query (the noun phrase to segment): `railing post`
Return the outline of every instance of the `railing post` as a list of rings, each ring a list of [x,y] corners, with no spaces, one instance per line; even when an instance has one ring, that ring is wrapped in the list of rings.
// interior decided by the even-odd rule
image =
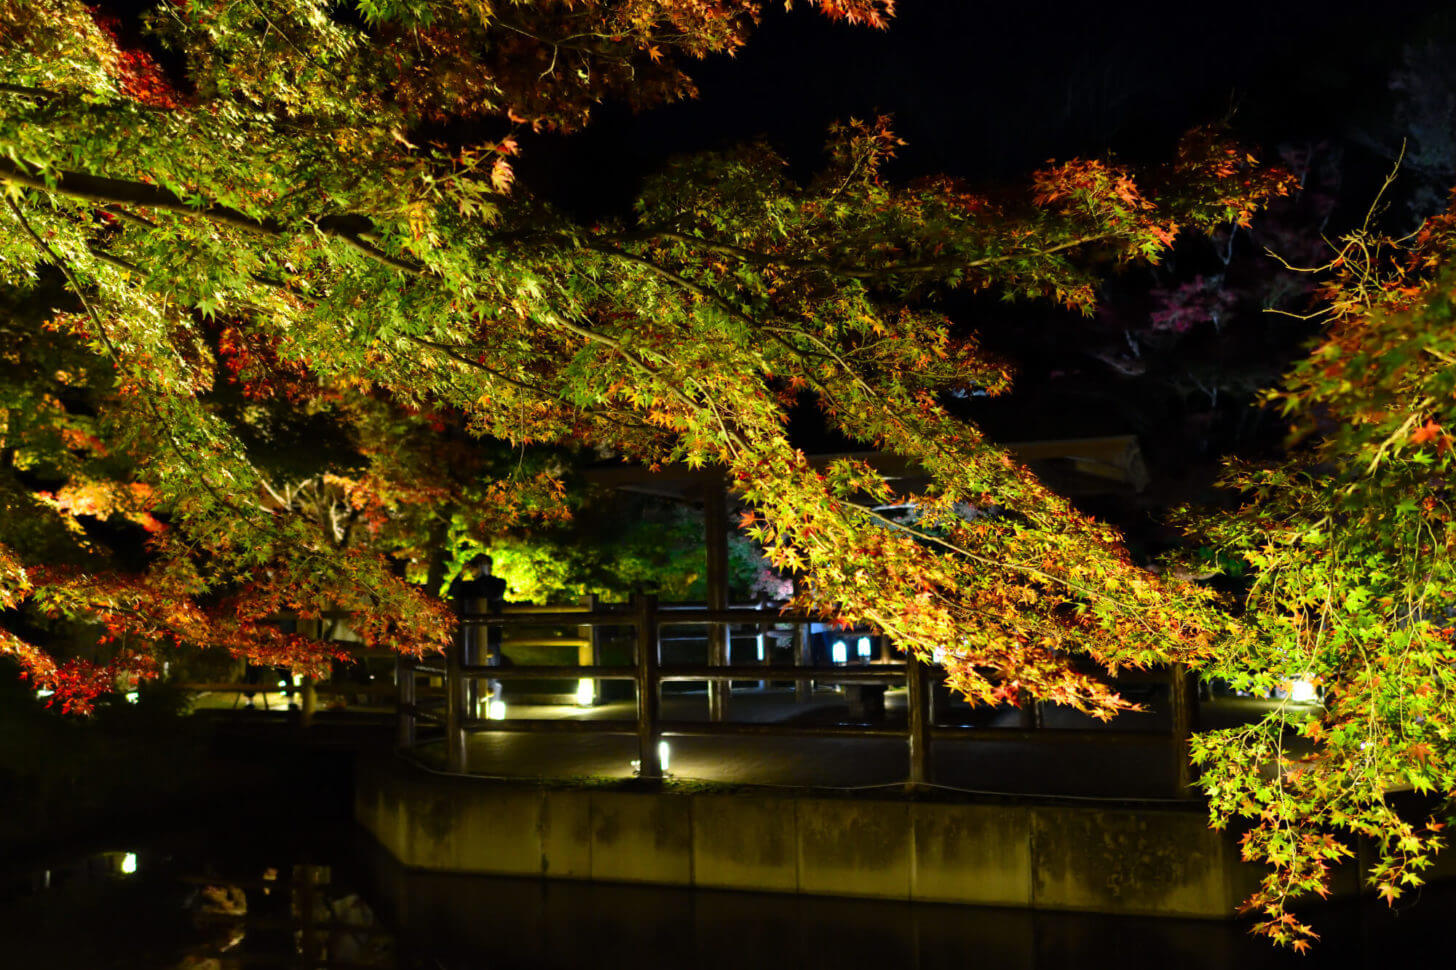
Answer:
[[[578,648],[578,664],[585,666],[600,665],[600,642],[598,632],[599,628],[594,624],[586,624],[577,627],[578,639],[585,641],[585,645]],[[590,615],[594,616],[599,608],[597,593],[586,595],[580,603],[586,607]],[[600,682],[592,679],[589,704],[596,704],[601,698]],[[578,688],[578,702],[583,701],[584,696]]]
[[[464,725],[467,695],[465,679],[461,669],[463,661],[465,638],[471,634],[461,619],[466,607],[465,598],[457,596],[452,599],[457,616],[456,634],[447,650],[446,659],[446,722],[445,726],[446,768],[451,771],[463,772],[467,770],[467,735]]]
[[[400,654],[396,657],[395,670],[397,731],[396,738],[396,746],[401,749],[412,749],[416,742],[417,724],[415,716],[417,697],[415,668],[417,661],[412,657]]]
[[[706,584],[707,606],[709,610],[723,610],[728,608],[728,558],[726,492],[722,479],[717,477],[703,486],[706,559]],[[707,628],[707,663],[711,666],[728,666],[731,661],[731,628],[728,624],[710,623]],[[707,685],[709,721],[727,721],[731,680],[711,680]]]
[[[1043,728],[1043,711],[1040,700],[1028,697],[1021,700],[1019,704],[1020,709],[1019,718],[1021,730],[1037,730]]]
[[[655,595],[637,594],[635,601],[636,644],[635,648],[637,708],[637,730],[639,753],[639,778],[656,781],[663,778],[658,746],[659,692],[657,673],[659,663],[658,620],[658,600]]]
[[[314,967],[324,959],[323,945],[315,926],[316,922],[315,912],[319,871],[314,865],[295,865],[292,892],[299,915],[298,945],[303,966]]]
[[[1169,685],[1171,728],[1173,746],[1175,795],[1187,796],[1194,780],[1190,752],[1190,735],[1197,727],[1197,690],[1196,675],[1190,674],[1185,664],[1172,664],[1169,670]]]
[[[768,632],[771,628],[771,624],[761,622],[756,625],[755,631],[755,646],[758,663],[762,666],[771,666],[772,661]],[[756,608],[761,612],[766,612],[768,604],[761,595],[756,603]],[[761,679],[758,683],[759,690],[763,690],[769,686],[769,682]]]
[[[317,705],[317,696],[314,684],[314,678],[310,675],[304,675],[300,689],[300,713],[299,722],[301,729],[306,731],[312,727]]]
[[[812,638],[810,622],[795,623],[793,641],[794,665],[799,668],[812,666]],[[813,690],[813,680],[796,680],[795,685],[795,702],[802,704],[811,701]]]
[[[914,653],[906,651],[908,722],[907,739],[908,743],[909,775],[907,790],[914,790],[930,782],[932,773],[930,755],[930,719],[925,667]]]

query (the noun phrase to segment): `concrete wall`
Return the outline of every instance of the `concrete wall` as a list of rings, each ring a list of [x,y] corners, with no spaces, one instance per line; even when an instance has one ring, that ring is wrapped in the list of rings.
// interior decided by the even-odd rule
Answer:
[[[393,759],[369,758],[359,764],[355,816],[397,860],[409,867],[435,871],[553,878],[1146,915],[1227,918],[1252,885],[1252,870],[1238,861],[1231,839],[1208,830],[1203,810],[1051,805],[917,802],[900,799],[836,798],[752,793],[686,794],[583,789],[543,789],[434,774]]]

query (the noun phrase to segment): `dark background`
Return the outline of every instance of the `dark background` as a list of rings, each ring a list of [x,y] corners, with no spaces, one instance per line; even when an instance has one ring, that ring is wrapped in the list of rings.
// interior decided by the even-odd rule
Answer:
[[[901,0],[889,31],[832,23],[800,3],[791,13],[769,1],[760,27],[737,57],[716,56],[687,68],[700,87],[700,99],[636,115],[616,105],[602,105],[589,130],[571,137],[529,137],[520,177],[585,217],[618,213],[630,198],[636,179],[674,153],[713,149],[761,135],[787,156],[797,174],[816,167],[826,127],[834,120],[890,112],[908,145],[890,174],[906,177],[938,171],[979,181],[1017,179],[1047,159],[1114,151],[1128,160],[1163,158],[1181,131],[1229,116],[1254,143],[1325,136],[1369,125],[1389,108],[1388,77],[1406,43],[1450,32],[1439,3],[1299,2],[1158,3],[980,2],[976,0]]]

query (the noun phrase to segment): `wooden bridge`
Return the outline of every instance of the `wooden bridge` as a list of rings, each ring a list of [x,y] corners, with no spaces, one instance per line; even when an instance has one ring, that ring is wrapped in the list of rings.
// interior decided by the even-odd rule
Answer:
[[[1154,731],[1147,724],[1066,726],[1070,716],[1060,713],[1048,724],[1038,703],[1013,711],[974,711],[951,696],[938,669],[895,655],[887,642],[852,632],[814,633],[815,620],[757,604],[716,609],[697,604],[669,604],[644,594],[627,604],[585,603],[551,607],[508,605],[478,611],[472,602],[457,602],[461,626],[446,654],[421,660],[394,656],[391,681],[320,683],[308,678],[283,687],[299,710],[289,716],[306,732],[327,724],[392,724],[395,747],[450,772],[535,775],[541,766],[475,762],[471,742],[497,735],[608,736],[633,740],[637,777],[648,781],[663,778],[663,741],[692,738],[813,739],[879,742],[874,757],[883,758],[886,740],[903,744],[902,781],[911,788],[939,784],[932,754],[938,744],[1065,746],[1136,752],[1139,762],[1162,762],[1168,796],[1183,796],[1188,790],[1187,737],[1196,722],[1198,701],[1193,680],[1182,668],[1122,675],[1119,686],[1147,692],[1159,711]],[[239,693],[271,690],[263,684],[177,684],[179,688]],[[319,697],[346,697],[357,702],[342,713],[320,709]],[[751,718],[734,718],[736,695],[751,709]],[[369,650],[361,664],[394,655]],[[887,713],[882,697],[894,690],[895,702]],[[733,757],[731,744],[723,746],[724,759]],[[738,771],[735,782],[754,781]],[[785,783],[781,772],[770,783]]]
[[[675,466],[654,470],[616,466],[591,473],[598,485],[649,493],[703,506],[707,603],[673,605],[642,594],[628,604],[603,604],[594,598],[564,606],[495,605],[459,600],[460,633],[444,657],[396,661],[391,683],[300,683],[294,696],[302,726],[316,722],[319,695],[373,697],[375,717],[393,716],[397,749],[433,758],[444,771],[516,774],[531,767],[476,763],[472,753],[486,737],[560,735],[634,737],[637,772],[644,780],[662,777],[661,744],[667,738],[743,737],[878,742],[881,759],[885,740],[903,742],[902,781],[912,787],[937,784],[935,745],[979,742],[1137,749],[1137,760],[1166,778],[1163,793],[1181,797],[1188,791],[1187,739],[1198,718],[1194,680],[1182,668],[1121,676],[1120,685],[1158,695],[1158,730],[1120,720],[1109,727],[1056,710],[1045,724],[1040,706],[974,715],[947,692],[937,671],[896,653],[876,637],[873,657],[815,649],[814,620],[763,605],[729,606],[727,545],[732,499],[719,471]],[[1147,482],[1135,437],[1116,437],[1010,444],[1011,451],[1045,475],[1061,475],[1068,492],[1139,489]],[[792,696],[758,697],[752,719],[733,718],[729,706],[735,683],[793,685]],[[819,464],[844,456],[871,462],[886,477],[911,488],[924,472],[890,454],[814,457]],[[673,698],[665,707],[663,697],[689,684],[705,687],[706,717]],[[849,711],[820,711],[829,689],[840,691]],[[895,691],[896,717],[884,715],[885,691]],[[733,663],[735,647],[751,647],[748,663]],[[571,773],[597,773],[592,763],[572,763]],[[238,692],[243,685],[189,685]],[[362,663],[389,654],[364,651]],[[903,721],[897,708],[904,687]]]

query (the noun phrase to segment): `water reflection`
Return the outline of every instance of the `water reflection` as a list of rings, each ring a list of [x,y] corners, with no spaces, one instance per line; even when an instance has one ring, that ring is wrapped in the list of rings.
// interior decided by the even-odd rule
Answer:
[[[0,966],[147,968],[153,970],[229,970],[247,966],[282,966],[304,968],[390,968],[399,966],[392,933],[379,926],[372,907],[348,879],[336,879],[334,866],[314,861],[280,865],[259,860],[296,854],[292,848],[259,853],[246,836],[223,846],[205,837],[199,840],[164,840],[151,849],[97,852],[49,860],[41,867],[8,874],[1,885],[4,913],[0,920]],[[348,846],[326,838],[327,854],[348,860]]]
[[[236,881],[214,876],[184,878],[196,887],[185,903],[192,916],[192,926],[203,940],[193,944],[175,965],[178,970],[222,970],[236,965],[279,962],[299,967],[393,967],[395,963],[392,935],[378,927],[372,909],[356,891],[333,884],[330,866],[299,864],[283,877],[276,868],[266,868],[258,880]]]
[[[1456,907],[1456,890],[1428,890],[1419,905],[1392,913],[1379,906],[1354,904],[1318,911],[1313,921],[1326,937],[1314,955],[1304,960],[1272,950],[1229,922],[1099,917],[1091,915],[485,877],[444,876],[404,870],[362,834],[341,825],[306,832],[257,823],[248,831],[234,825],[123,849],[57,858],[0,876],[0,967],[216,970],[262,966],[420,970],[557,970],[678,967],[708,970],[860,970],[869,968],[1039,970],[1082,968],[1209,970],[1377,970],[1445,951]]]
[[[1290,959],[1249,938],[1233,924],[1209,921],[1113,918],[1089,915],[857,900],[482,877],[455,877],[396,871],[394,885],[381,893],[392,900],[406,950],[428,947],[439,966],[455,970],[544,970],[669,967],[711,970],[863,970],[889,968],[920,970],[1116,968],[1120,970],[1237,970],[1368,966],[1346,946],[1336,946],[1336,961]]]

